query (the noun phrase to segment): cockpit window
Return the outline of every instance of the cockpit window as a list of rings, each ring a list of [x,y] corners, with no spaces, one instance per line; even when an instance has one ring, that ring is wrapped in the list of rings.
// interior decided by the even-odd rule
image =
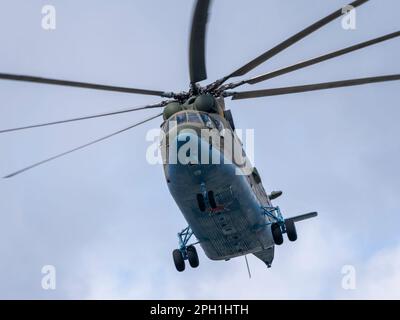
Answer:
[[[168,121],[163,121],[165,122],[161,125],[161,129],[165,132],[168,132],[169,128],[168,123]]]
[[[206,127],[207,126],[209,128],[215,128],[214,124],[213,123],[208,115],[203,113],[200,113],[200,116],[202,120]]]
[[[168,132],[178,125],[180,125],[188,122],[193,123],[197,123],[205,126],[210,129],[218,128],[219,132],[220,131],[225,128],[219,119],[215,119],[211,117],[206,113],[198,112],[192,112],[181,112],[176,114],[168,119],[162,126],[163,132]]]
[[[171,130],[177,126],[177,121],[176,117],[171,117],[168,122],[168,130]]]
[[[176,121],[178,125],[186,122],[187,120],[186,113],[180,113],[176,115]]]
[[[213,119],[215,124],[218,130],[221,131],[224,129],[224,125],[223,125],[222,121],[218,120],[220,119],[214,118]]]
[[[201,123],[201,119],[199,118],[197,113],[193,112],[189,112],[188,115],[188,121],[190,122]]]

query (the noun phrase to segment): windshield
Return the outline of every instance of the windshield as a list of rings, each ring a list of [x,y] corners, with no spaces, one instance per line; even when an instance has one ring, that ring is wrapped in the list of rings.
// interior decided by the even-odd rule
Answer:
[[[179,112],[170,118],[162,124],[162,129],[166,132],[170,131],[174,127],[186,123],[196,123],[211,129],[216,128],[216,121],[210,118],[210,116],[206,113],[200,112],[187,111],[183,112]],[[218,124],[218,128],[222,126],[222,124]]]

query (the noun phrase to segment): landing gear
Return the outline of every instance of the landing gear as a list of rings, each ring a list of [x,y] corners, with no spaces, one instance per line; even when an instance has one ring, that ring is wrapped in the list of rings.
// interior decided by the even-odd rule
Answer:
[[[214,192],[211,190],[207,191],[207,189],[205,184],[204,182],[200,184],[200,193],[196,194],[196,198],[199,210],[202,212],[206,211],[207,207],[211,208],[212,209],[216,209],[218,206],[215,197]]]
[[[196,248],[195,249],[194,244],[188,245],[188,243],[194,232],[188,227],[178,233],[179,243],[179,249],[175,249],[172,254],[175,266],[177,271],[181,272],[185,270],[185,260],[188,260],[191,267],[196,269],[199,265],[199,260]]]
[[[199,265],[199,260],[196,248],[193,246],[188,246],[186,252],[187,250],[187,255],[189,263],[192,268],[197,268]]]
[[[281,228],[279,224],[279,223],[274,222],[276,223],[272,223],[271,228],[273,238],[274,242],[276,245],[280,245],[283,244],[283,236]]]
[[[267,216],[269,221],[273,220],[272,224],[270,221],[272,236],[275,244],[280,246],[283,242],[283,233],[287,233],[288,239],[291,241],[297,241],[297,233],[295,225],[295,222],[310,218],[316,216],[316,213],[312,213],[304,215],[291,218],[285,220],[282,215],[280,211],[279,207],[261,207],[264,211],[265,216]]]
[[[180,250],[179,249],[175,249],[173,252],[173,258],[175,266],[177,270],[177,271],[181,272],[185,270],[185,262],[182,254]]]
[[[292,241],[296,241],[297,239],[297,233],[295,225],[295,223],[292,219],[289,219],[285,220],[285,226],[287,235],[289,240]]]

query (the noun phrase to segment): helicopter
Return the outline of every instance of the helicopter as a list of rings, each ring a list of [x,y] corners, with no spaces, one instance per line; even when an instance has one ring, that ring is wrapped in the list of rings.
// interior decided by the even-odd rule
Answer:
[[[297,241],[296,223],[318,216],[316,211],[284,219],[279,207],[271,203],[282,195],[282,191],[266,192],[259,173],[247,156],[236,130],[232,112],[224,105],[227,98],[234,100],[266,97],[400,80],[400,74],[396,74],[260,90],[236,91],[239,86],[253,85],[396,38],[400,35],[400,30],[276,70],[243,80],[234,81],[230,79],[242,77],[257,67],[328,24],[344,15],[345,11],[341,8],[295,34],[231,73],[206,85],[198,84],[207,79],[206,62],[206,42],[207,24],[212,0],[196,0],[191,25],[189,48],[189,90],[180,92],[171,92],[47,78],[27,75],[0,73],[0,79],[11,81],[31,82],[41,84],[155,96],[163,98],[160,103],[73,118],[0,130],[0,134],[29,129],[152,109],[163,109],[159,113],[112,133],[9,174],[3,178],[9,179],[56,159],[85,148],[137,127],[148,122],[162,117],[160,146],[166,183],[172,196],[189,225],[178,233],[178,247],[171,252],[175,268],[180,272],[185,271],[186,261],[195,269],[200,265],[196,245],[200,245],[207,257],[213,260],[227,260],[252,254],[265,263],[266,267],[271,267],[274,257],[275,246],[283,245],[285,233],[289,241]],[[356,0],[346,6],[355,9],[371,0]],[[173,158],[180,154],[184,156],[177,159]]]

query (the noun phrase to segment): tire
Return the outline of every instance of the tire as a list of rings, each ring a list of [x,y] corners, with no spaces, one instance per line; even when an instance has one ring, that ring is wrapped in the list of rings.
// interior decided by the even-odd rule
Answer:
[[[286,232],[289,240],[292,241],[296,241],[297,239],[297,233],[295,225],[295,222],[292,220],[290,219],[285,221]]]
[[[209,191],[208,194],[208,198],[211,208],[213,209],[217,208],[216,199],[215,201],[214,193],[213,191]]]
[[[196,199],[197,197],[197,200],[198,206],[201,212],[204,212],[206,208],[206,206],[204,198],[202,194],[197,194]]]
[[[274,242],[277,245],[281,245],[283,242],[283,238],[282,231],[279,225],[280,224],[274,223],[271,225],[271,229]]]
[[[179,249],[175,249],[173,252],[173,258],[175,266],[177,270],[177,271],[181,272],[185,270],[185,262],[181,252]]]
[[[197,268],[199,265],[199,260],[196,248],[193,246],[189,246],[187,249],[187,255],[189,263],[192,268]]]

